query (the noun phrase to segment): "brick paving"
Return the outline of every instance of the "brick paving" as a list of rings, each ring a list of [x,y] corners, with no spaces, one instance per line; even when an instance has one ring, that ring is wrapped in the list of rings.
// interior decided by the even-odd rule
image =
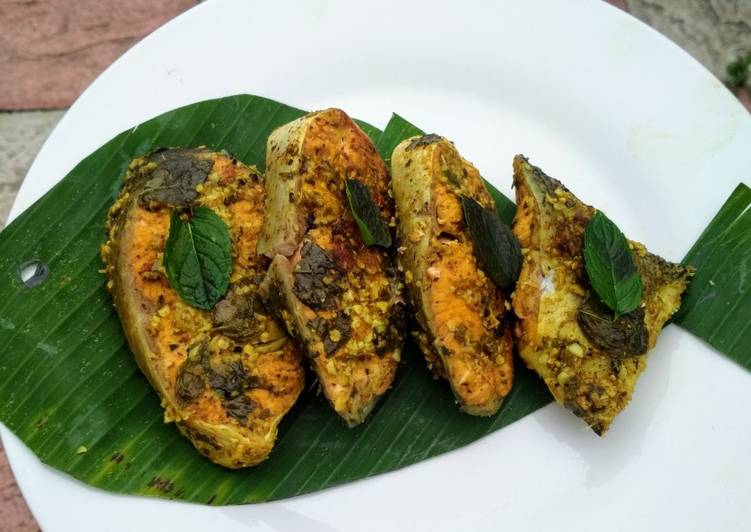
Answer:
[[[0,109],[9,110],[69,107],[94,78],[130,47],[158,27],[195,4],[195,0],[131,0],[124,2],[109,0],[48,0],[28,1],[0,0]]]
[[[39,527],[30,512],[17,487],[5,455],[2,443],[0,440],[0,531],[5,532],[26,532],[39,530]]]
[[[36,155],[52,129],[64,114],[64,110],[48,110],[50,111],[0,112],[0,230],[3,228],[17,191]]]

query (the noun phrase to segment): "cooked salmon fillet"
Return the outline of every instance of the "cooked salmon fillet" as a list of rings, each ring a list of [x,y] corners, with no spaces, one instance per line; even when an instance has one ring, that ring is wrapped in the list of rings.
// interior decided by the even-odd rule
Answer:
[[[618,328],[589,285],[582,255],[584,230],[595,212],[594,208],[583,203],[558,181],[546,175],[519,154],[514,160],[514,184],[516,191],[517,209],[513,229],[522,246],[524,261],[513,299],[513,307],[517,317],[516,335],[521,358],[542,377],[556,400],[580,417],[600,436],[607,431],[615,417],[628,403],[638,378],[646,366],[648,350],[654,347],[665,323],[678,309],[691,272],[690,268],[669,262],[648,252],[639,242],[630,242],[637,269],[641,275],[644,287],[641,307],[618,320]],[[601,333],[593,336],[592,328]]]
[[[256,295],[269,261],[255,251],[262,218],[265,193],[262,177],[254,170],[226,154],[202,149],[165,149],[132,161],[121,193],[109,213],[106,244],[101,247],[109,289],[123,325],[125,336],[138,364],[160,396],[167,421],[174,421],[200,452],[218,464],[232,468],[251,466],[265,459],[274,445],[280,420],[293,405],[303,388],[304,370],[299,352]],[[211,311],[192,307],[169,285],[162,262],[172,214],[175,209],[188,213],[197,206],[209,207],[229,226],[232,243],[232,269],[228,293]]]
[[[447,379],[462,410],[472,415],[491,415],[497,411],[512,385],[513,371],[510,301],[508,295],[483,273],[474,254],[472,239],[464,221],[461,194],[472,198],[485,208],[495,211],[494,204],[477,169],[461,157],[452,143],[436,135],[425,135],[405,140],[395,148],[392,158],[393,186],[398,218],[399,263],[404,270],[408,296],[416,315],[417,328],[413,332],[434,374]]]
[[[346,180],[355,178],[367,186],[384,220],[393,220],[393,203],[388,172],[371,141],[346,113],[338,109],[329,109],[307,115],[275,130],[268,139],[266,181],[268,196],[265,219],[257,251],[273,259],[263,286],[265,296],[290,333],[297,338],[335,411],[350,425],[361,423],[392,383],[399,363],[403,337],[404,306],[401,297],[401,285],[389,250],[365,245],[351,213],[345,191]]]

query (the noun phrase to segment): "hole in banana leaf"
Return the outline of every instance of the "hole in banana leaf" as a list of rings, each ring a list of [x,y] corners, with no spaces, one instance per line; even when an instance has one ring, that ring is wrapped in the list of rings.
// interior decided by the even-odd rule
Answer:
[[[48,266],[37,259],[32,259],[19,265],[18,270],[19,276],[24,286],[28,288],[34,287],[45,281],[48,276],[49,272]]]

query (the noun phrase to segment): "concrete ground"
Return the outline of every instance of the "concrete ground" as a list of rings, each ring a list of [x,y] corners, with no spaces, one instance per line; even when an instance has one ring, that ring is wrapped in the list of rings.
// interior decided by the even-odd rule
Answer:
[[[0,110],[0,231],[16,193],[30,165],[44,141],[65,112],[67,107],[98,73],[140,38],[193,4],[196,0],[132,0],[126,4],[109,0],[79,0],[75,2],[60,0],[39,0],[35,2],[14,2],[0,0]],[[722,80],[728,80],[727,65],[747,55],[746,70],[751,62],[751,2],[743,0],[606,0],[654,27],[683,47]],[[38,528],[15,484],[0,443],[0,531],[30,531]],[[744,87],[734,87],[740,100],[751,110],[750,85],[746,77]],[[36,31],[25,31],[29,26]]]
[[[16,193],[36,155],[49,134],[64,114],[65,110],[38,110],[19,112],[0,112],[0,230],[3,227]]]

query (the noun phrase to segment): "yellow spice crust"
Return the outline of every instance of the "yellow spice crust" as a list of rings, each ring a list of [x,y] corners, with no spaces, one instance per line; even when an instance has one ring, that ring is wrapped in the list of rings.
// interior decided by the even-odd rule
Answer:
[[[595,210],[581,201],[557,181],[547,176],[521,156],[514,159],[514,184],[516,191],[517,209],[513,230],[522,245],[523,265],[513,298],[513,307],[518,320],[515,328],[520,357],[542,377],[556,400],[582,418],[597,434],[602,435],[608,430],[614,418],[628,403],[638,378],[646,366],[647,353],[629,357],[615,356],[594,345],[581,329],[577,317],[582,304],[590,294],[583,262],[582,251],[584,231]],[[647,252],[642,244],[630,242],[644,285],[642,305],[648,337],[648,350],[654,346],[665,322],[679,308],[681,295],[687,285],[692,270],[668,262]]]
[[[473,415],[491,415],[497,411],[504,397],[509,393],[513,379],[513,350],[510,320],[510,299],[484,273],[477,263],[471,238],[464,223],[460,195],[470,196],[487,209],[494,209],[494,204],[476,168],[460,156],[454,146],[448,140],[433,135],[408,139],[397,147],[392,158],[392,167],[398,219],[399,258],[419,327],[414,333],[430,367],[437,376],[447,378],[463,410]]]
[[[286,297],[271,297],[288,331],[299,338],[327,397],[338,414],[350,425],[361,423],[393,381],[400,358],[402,340],[399,319],[401,286],[388,251],[378,247],[366,247],[351,213],[345,193],[346,179],[356,179],[367,185],[384,219],[393,221],[393,201],[391,197],[388,172],[370,140],[345,112],[337,109],[329,109],[307,115],[281,128],[270,137],[267,152],[267,186],[279,201],[267,205],[267,214],[259,249],[272,256],[277,255],[269,275],[270,292],[286,292]],[[335,272],[325,281],[331,289],[325,305],[314,305],[292,293],[307,243],[313,244],[332,261]],[[282,220],[295,220],[284,243],[275,247],[269,243],[285,231]],[[282,194],[277,188],[288,186]]]
[[[240,339],[224,334],[217,326],[212,312],[191,307],[169,286],[162,261],[173,208],[164,204],[146,204],[138,200],[144,185],[140,176],[148,175],[159,165],[148,158],[135,159],[130,166],[123,191],[109,213],[108,241],[102,248],[109,288],[124,324],[126,335],[144,372],[162,397],[166,421],[175,421],[201,452],[225,467],[242,467],[255,464],[266,458],[273,445],[279,420],[291,408],[302,389],[304,376],[298,351],[270,316],[259,307],[254,317],[254,326],[259,329],[252,338]],[[197,196],[193,204],[208,207],[220,216],[231,231],[233,264],[229,293],[238,298],[254,298],[269,261],[255,253],[255,247],[261,224],[264,193],[263,181],[254,169],[246,166],[226,154],[199,149],[188,151],[186,156],[211,161],[211,169],[205,181],[196,186]],[[229,414],[222,396],[208,385],[199,396],[188,402],[181,399],[175,386],[189,358],[200,355],[206,364],[219,367],[239,360],[251,385],[243,392],[252,408],[245,421]],[[138,304],[137,316],[130,320],[132,303]]]

